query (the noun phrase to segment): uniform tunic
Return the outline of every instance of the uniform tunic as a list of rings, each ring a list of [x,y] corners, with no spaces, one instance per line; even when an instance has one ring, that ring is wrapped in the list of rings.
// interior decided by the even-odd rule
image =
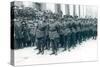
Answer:
[[[49,38],[52,39],[59,38],[59,35],[57,31],[57,23],[53,23],[49,24]]]

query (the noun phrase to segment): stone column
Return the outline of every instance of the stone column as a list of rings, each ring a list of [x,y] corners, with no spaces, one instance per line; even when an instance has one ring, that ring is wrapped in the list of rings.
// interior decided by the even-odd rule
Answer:
[[[65,7],[65,11],[66,15],[70,15],[70,11],[69,4],[66,4]]]

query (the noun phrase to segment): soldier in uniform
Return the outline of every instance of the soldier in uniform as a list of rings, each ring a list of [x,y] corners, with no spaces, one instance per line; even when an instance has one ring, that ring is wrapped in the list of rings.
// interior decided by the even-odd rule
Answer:
[[[69,48],[73,47],[73,49],[76,45],[76,27],[75,22],[72,17],[71,19],[70,17],[70,24],[71,22],[70,27],[71,32],[70,35],[70,44]]]
[[[23,47],[27,47],[27,43],[29,39],[28,29],[27,31],[28,27],[26,21],[25,20],[21,22],[22,31],[23,37]]]
[[[59,26],[58,29],[59,27],[58,31],[60,38],[59,37],[60,41],[59,44],[60,42],[60,46],[58,46],[64,48],[64,20],[63,22],[64,18],[62,18],[59,22]]]
[[[36,33],[35,34],[36,30],[36,27],[34,23],[33,22],[30,26],[29,37],[30,35],[30,43],[33,44],[29,46],[34,46],[35,41],[35,37]]]
[[[83,37],[81,37],[82,41],[85,41],[85,33],[86,35],[85,28],[85,24],[82,18],[81,21],[81,33],[79,34]]]
[[[45,27],[45,49],[49,50],[50,48],[50,44],[49,31],[49,21],[48,20],[44,20],[44,23],[43,23]]]
[[[67,48],[69,52],[70,42],[70,34],[71,32],[69,26],[68,28],[68,24],[71,22],[67,20],[68,21],[65,20],[63,24],[64,24],[63,27],[64,40],[64,50],[63,50],[64,52]]]
[[[28,20],[26,27],[26,31],[25,38],[27,38],[26,41],[26,47],[30,47],[31,45],[31,40],[32,40],[30,32],[31,28],[31,25]]]
[[[19,30],[18,32],[19,28],[19,25],[17,21],[16,20],[16,19],[13,20],[14,24],[14,31],[15,29],[14,34],[14,41],[15,39],[14,49],[18,49],[19,47]]]
[[[98,19],[94,18],[93,29],[93,39],[96,39],[97,37],[97,20]]]
[[[45,35],[45,31],[44,28],[45,28],[43,24],[43,21],[39,19],[38,22],[36,32],[37,44],[37,49],[40,51],[36,54],[40,54],[40,53],[44,54],[44,48],[45,42],[44,44],[45,40],[45,37],[44,39]]]
[[[57,31],[58,29],[58,23],[53,20],[55,19],[50,19],[49,30],[49,36],[51,44],[52,49],[52,53],[50,55],[54,54],[57,55],[58,46],[59,42],[59,35]]]
[[[15,22],[14,20],[14,28],[15,32],[14,30],[15,40],[15,44],[14,48],[17,49],[22,48],[22,39],[23,37],[21,29],[20,23],[17,19]]]
[[[80,44],[81,44],[82,40],[81,29],[81,24],[79,23],[81,23],[79,19],[78,19],[76,23],[77,27],[76,28],[76,35],[77,43]]]

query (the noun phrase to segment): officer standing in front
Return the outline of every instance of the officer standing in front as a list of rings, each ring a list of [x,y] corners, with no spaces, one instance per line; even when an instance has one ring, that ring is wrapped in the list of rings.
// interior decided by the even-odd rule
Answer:
[[[53,20],[55,19],[50,19],[49,30],[49,36],[51,44],[52,49],[52,53],[50,55],[54,54],[57,55],[58,46],[59,42],[59,35],[57,31],[58,27],[58,23]]]

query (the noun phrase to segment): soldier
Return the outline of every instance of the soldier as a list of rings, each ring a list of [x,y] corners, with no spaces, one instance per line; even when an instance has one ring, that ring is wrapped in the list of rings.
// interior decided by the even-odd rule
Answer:
[[[81,25],[82,27],[80,19],[76,18],[74,22],[75,24],[74,28],[75,30],[74,34],[75,32],[75,44],[76,44],[78,44],[76,43],[81,44],[82,40],[81,29],[82,28]],[[75,46],[76,46],[77,45],[75,45]]]
[[[37,49],[40,51],[36,54],[40,54],[40,53],[44,54],[44,47],[45,43],[44,45],[45,37],[44,39],[45,33],[43,22],[42,20],[38,20],[38,23],[36,31],[37,44]]]
[[[35,41],[35,37],[36,33],[35,34],[36,30],[36,27],[34,23],[31,23],[30,28],[29,34],[30,38],[30,43],[33,44],[29,46],[34,46]]]
[[[26,21],[22,21],[21,24],[23,37],[23,47],[27,47],[27,43],[29,39],[28,29],[27,31],[28,27]]]
[[[86,19],[84,24],[85,24],[84,30],[85,29],[84,31],[85,35],[84,39],[85,37],[85,41],[86,40],[90,38],[92,33],[92,29],[90,29],[91,27],[91,25],[89,21],[87,20]]]
[[[50,47],[50,43],[49,32],[49,21],[47,20],[45,21],[43,22],[45,23],[43,23],[45,27],[45,49],[48,49],[49,51]]]
[[[64,23],[63,29],[64,37],[64,50],[63,50],[64,52],[67,48],[69,52],[70,40],[70,34],[71,32],[69,26],[68,28],[68,24],[71,22],[65,20]]]
[[[57,31],[58,29],[58,23],[53,20],[55,19],[50,19],[49,30],[49,36],[51,44],[52,49],[52,53],[50,55],[54,54],[57,55],[58,46],[59,42],[59,35]]]
[[[30,47],[31,45],[31,40],[32,40],[30,32],[31,28],[31,24],[29,22],[28,20],[27,24],[26,28],[27,26],[26,31],[25,37],[27,38],[26,41],[26,45],[27,43],[26,47]]]
[[[93,29],[93,38],[96,39],[97,37],[97,20],[98,19],[94,18]]]
[[[16,20],[16,19],[13,20],[14,24],[14,31],[15,29],[14,34],[14,41],[15,39],[14,49],[18,49],[19,47],[19,37],[18,33],[19,35],[18,28],[19,30],[19,25]]]
[[[70,35],[70,44],[69,48],[73,47],[73,49],[76,45],[76,28],[75,21],[72,19],[70,19],[70,24],[71,22],[70,27],[71,32]]]
[[[81,37],[83,42],[84,40],[85,42],[85,34],[86,36],[85,28],[85,24],[82,18],[81,20],[81,34],[79,34],[83,37]]]
[[[17,49],[22,48],[22,39],[23,37],[21,29],[20,23],[16,18],[16,21],[14,21],[14,28],[15,32],[14,30],[15,36],[15,47],[13,48]]]
[[[80,44],[81,44],[82,40],[81,31],[81,24],[79,23],[81,23],[79,19],[78,19],[76,23],[77,27],[76,28],[76,35],[77,43]]]
[[[59,26],[58,29],[59,27],[58,31],[60,38],[60,44],[62,44],[58,47],[63,47],[64,49],[64,20],[63,22],[64,18],[62,18],[59,22]]]

